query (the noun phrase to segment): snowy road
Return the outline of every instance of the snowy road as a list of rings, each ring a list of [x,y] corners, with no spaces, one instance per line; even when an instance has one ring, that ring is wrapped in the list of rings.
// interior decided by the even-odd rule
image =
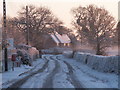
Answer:
[[[59,55],[43,55],[43,56],[40,62],[42,62],[39,64],[33,69],[29,72],[21,74],[22,77],[23,75],[24,77],[23,78],[16,81],[16,82],[9,86],[9,88],[118,88],[118,76],[114,74],[98,72],[98,71],[93,70],[87,66],[82,64],[78,62],[73,59],[69,59],[64,57],[65,56]],[[26,75],[27,73],[28,75]]]
[[[10,86],[9,88],[83,88],[83,85],[82,87],[81,83],[76,77],[74,73],[74,69],[73,68],[70,64],[65,61],[61,60],[58,58],[56,58],[60,56],[54,56],[50,55],[48,56],[44,56],[43,58],[45,62],[43,66],[38,69],[38,70],[33,72],[27,76],[25,77],[21,80],[19,80]]]

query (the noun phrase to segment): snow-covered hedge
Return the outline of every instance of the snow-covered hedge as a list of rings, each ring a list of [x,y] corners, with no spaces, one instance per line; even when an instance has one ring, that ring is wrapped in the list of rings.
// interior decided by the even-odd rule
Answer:
[[[35,47],[31,47],[33,48],[30,48],[28,52],[31,58],[34,60],[38,58],[39,58],[39,52]]]
[[[94,55],[86,53],[85,55],[85,53],[77,52],[74,54],[74,58],[82,63],[86,64],[90,67],[94,69],[99,71],[113,73],[111,72],[118,73],[118,57],[120,56],[104,56]]]
[[[39,58],[39,51],[34,47],[22,44],[16,46],[18,52],[19,50],[24,56],[25,54],[29,55],[32,60],[37,60],[35,59]]]
[[[44,49],[40,51],[43,53],[41,54],[55,54],[57,52],[54,50],[48,49]]]
[[[73,51],[64,51],[63,54],[65,57],[71,58],[73,54]]]
[[[53,47],[55,48],[43,49],[41,50],[42,54],[61,54],[65,51],[70,51],[70,48],[66,48],[58,47]]]
[[[90,54],[85,54],[80,52],[76,52],[74,55],[74,58],[79,61],[85,64],[87,63],[87,59]]]

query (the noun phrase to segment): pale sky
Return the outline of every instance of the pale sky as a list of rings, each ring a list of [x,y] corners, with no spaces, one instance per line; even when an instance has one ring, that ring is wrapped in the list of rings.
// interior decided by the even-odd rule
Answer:
[[[49,8],[53,13],[54,15],[64,22],[64,25],[70,28],[71,28],[71,22],[73,18],[73,17],[71,13],[71,9],[80,6],[78,5],[85,6],[90,4],[94,4],[98,6],[99,7],[103,7],[110,12],[113,17],[115,17],[116,21],[118,20],[118,1],[120,0],[18,0],[20,1],[16,0],[6,0],[7,10],[7,15],[13,17],[17,16],[17,12],[19,11],[21,7],[27,5],[31,4],[39,7],[40,6],[45,6]],[[0,8],[2,8],[2,0],[0,2]],[[0,12],[1,15],[3,13],[1,12]]]

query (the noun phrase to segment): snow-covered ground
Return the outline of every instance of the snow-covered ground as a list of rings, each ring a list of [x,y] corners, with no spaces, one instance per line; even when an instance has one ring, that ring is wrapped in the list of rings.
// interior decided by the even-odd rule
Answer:
[[[54,62],[52,61],[50,62],[49,63],[48,68],[46,68],[44,72],[38,73],[34,75],[34,76],[27,80],[27,82],[23,84],[20,88],[41,88],[43,83],[46,79],[46,78],[49,73],[49,71],[52,71],[54,67]]]
[[[118,88],[118,75],[109,73],[97,72],[99,71],[94,70],[89,67],[85,65],[80,63],[81,62],[78,62],[73,59],[68,59],[62,56],[59,57],[61,58],[59,59],[64,60],[71,64],[72,67],[73,65],[74,71],[74,72],[79,80],[81,81],[83,85],[87,88]]]
[[[86,88],[118,88],[118,75],[109,73],[97,72],[99,71],[94,70],[87,66],[79,62],[78,62],[74,59],[67,58],[62,55],[44,55],[41,57],[45,59],[40,59],[36,60],[33,64],[33,67],[27,67],[21,66],[21,68],[15,68],[15,71],[3,72],[5,73],[0,74],[1,75],[3,80],[1,83],[3,88],[6,88],[12,84],[17,80],[21,79],[33,72],[38,72],[33,75],[33,76],[28,78],[24,83],[19,86],[21,88],[79,88],[77,87]],[[41,71],[38,71],[43,67],[45,68]],[[46,64],[45,60],[49,62]]]
[[[0,73],[0,78],[1,76],[0,81],[0,87],[6,88],[7,87],[13,83],[13,82],[17,81],[17,80],[22,78],[29,74],[35,67],[36,70],[36,67],[41,66],[42,66],[43,62],[44,63],[43,59],[37,59],[37,60],[33,62],[33,66],[32,66],[21,65],[21,67],[15,67],[13,72],[12,69],[6,72]]]

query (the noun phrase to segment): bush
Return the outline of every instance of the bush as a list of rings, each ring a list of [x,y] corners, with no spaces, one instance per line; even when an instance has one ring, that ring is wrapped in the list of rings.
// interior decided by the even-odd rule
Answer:
[[[118,60],[119,56],[104,56],[96,55],[88,54],[77,52],[76,52],[74,56],[74,57],[76,60],[81,62],[82,63],[83,63],[87,65],[93,69],[104,72],[115,73],[119,74],[118,73]]]

